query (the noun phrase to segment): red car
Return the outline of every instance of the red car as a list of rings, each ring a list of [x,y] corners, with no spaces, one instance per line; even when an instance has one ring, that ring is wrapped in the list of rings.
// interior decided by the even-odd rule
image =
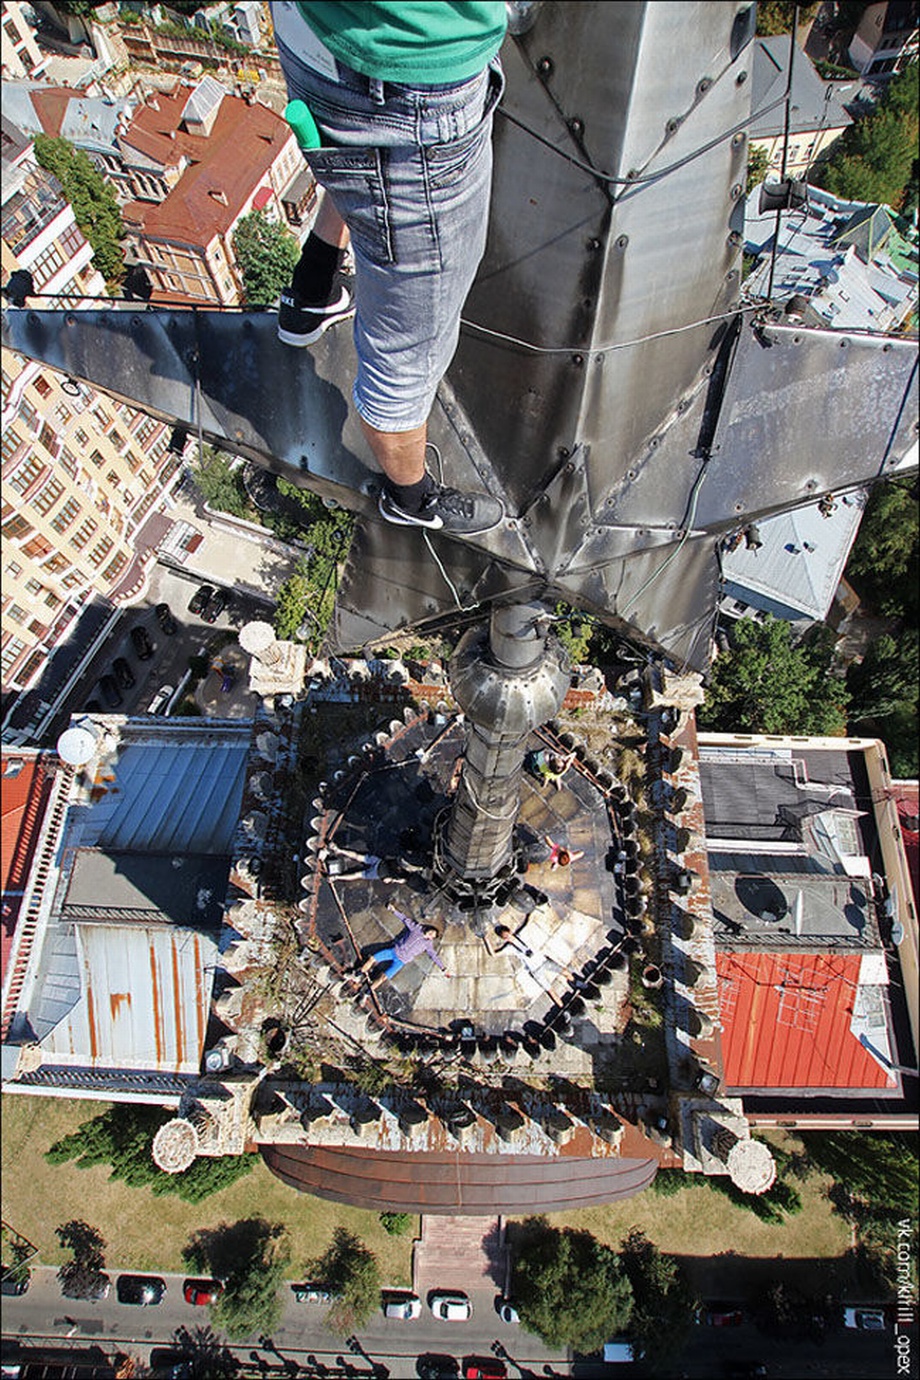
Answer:
[[[744,1320],[743,1310],[731,1307],[714,1305],[703,1309],[699,1320],[710,1326],[717,1327],[727,1327],[740,1326]]]
[[[217,1279],[186,1279],[183,1288],[184,1298],[187,1303],[197,1306],[205,1306],[215,1303],[223,1291],[223,1284]]]
[[[464,1380],[506,1380],[508,1372],[504,1362],[496,1358],[483,1358],[470,1357],[465,1360],[463,1371]]]

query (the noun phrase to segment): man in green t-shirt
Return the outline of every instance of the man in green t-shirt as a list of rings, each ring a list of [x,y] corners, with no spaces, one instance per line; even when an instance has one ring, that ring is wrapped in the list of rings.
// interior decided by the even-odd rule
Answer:
[[[295,347],[312,343],[331,325],[354,312],[358,367],[352,396],[368,443],[385,477],[378,510],[387,521],[464,536],[488,531],[504,518],[503,504],[489,495],[452,490],[426,472],[427,420],[438,386],[456,349],[462,307],[485,249],[491,184],[491,123],[504,84],[497,55],[505,30],[505,5],[499,0],[376,2],[317,0],[313,3],[272,3],[275,36],[290,98],[306,104],[316,131],[303,153],[324,193],[290,288],[281,296],[279,338]],[[339,275],[349,239],[355,262],[354,297]]]

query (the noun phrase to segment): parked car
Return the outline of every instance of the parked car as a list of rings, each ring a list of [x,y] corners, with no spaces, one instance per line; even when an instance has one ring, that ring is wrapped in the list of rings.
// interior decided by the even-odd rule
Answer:
[[[229,602],[229,597],[226,592],[218,589],[212,595],[209,600],[207,605],[202,614],[203,619],[210,624],[215,623],[217,619],[227,606]]]
[[[30,1276],[27,1270],[25,1273],[5,1278],[0,1282],[0,1293],[4,1296],[22,1296],[27,1292],[30,1282]]]
[[[301,1303],[312,1303],[328,1305],[334,1301],[334,1295],[330,1292],[317,1285],[310,1283],[291,1284],[291,1287],[295,1301]]]
[[[153,656],[154,648],[146,629],[140,625],[131,629],[130,638],[135,652],[139,660],[143,661],[149,659]]]
[[[709,1304],[698,1310],[696,1316],[697,1322],[716,1327],[727,1327],[740,1326],[744,1319],[743,1311],[730,1305],[716,1304]]]
[[[469,1357],[464,1360],[463,1376],[464,1380],[506,1380],[508,1374],[506,1365],[503,1361],[495,1357]]]
[[[177,624],[171,613],[170,606],[166,603],[160,603],[155,606],[155,615],[158,623],[161,629],[166,635],[171,636],[177,632]]]
[[[883,1311],[875,1309],[853,1308],[845,1308],[844,1313],[844,1328],[875,1332],[884,1331],[886,1326]]]
[[[123,697],[117,683],[112,675],[107,674],[100,677],[99,688],[103,699],[108,707],[115,708],[123,704]]]
[[[190,1278],[185,1280],[183,1288],[183,1295],[186,1302],[195,1306],[204,1306],[216,1303],[223,1291],[223,1283],[215,1279],[194,1279]]]
[[[421,1301],[415,1294],[406,1294],[398,1295],[384,1295],[383,1304],[384,1317],[402,1320],[413,1320],[419,1318],[421,1311]]]
[[[188,604],[188,611],[194,615],[201,615],[203,614],[214,591],[212,586],[206,584],[200,586]]]
[[[511,1301],[499,1295],[495,1301],[495,1305],[496,1311],[503,1322],[510,1324],[518,1324],[520,1320],[518,1313]]]
[[[100,1273],[96,1278],[95,1283],[89,1288],[81,1287],[79,1291],[69,1292],[65,1285],[61,1290],[63,1297],[93,1302],[102,1300],[109,1296],[111,1285],[110,1277],[104,1273]]]
[[[174,688],[169,685],[163,685],[157,692],[151,701],[148,707],[147,713],[153,715],[161,714],[165,709],[174,692]]]
[[[132,687],[136,684],[136,678],[127,660],[123,657],[116,657],[113,662],[113,669],[116,681],[122,689],[128,689]]]
[[[159,1305],[167,1291],[165,1282],[161,1277],[130,1274],[119,1275],[116,1282],[116,1297],[120,1303],[142,1306]]]
[[[472,1312],[472,1308],[469,1298],[462,1292],[435,1291],[428,1296],[428,1303],[432,1313],[439,1320],[448,1322],[469,1320]]]
[[[416,1373],[420,1380],[458,1380],[459,1374],[459,1363],[452,1356],[430,1352],[420,1355],[416,1364]]]

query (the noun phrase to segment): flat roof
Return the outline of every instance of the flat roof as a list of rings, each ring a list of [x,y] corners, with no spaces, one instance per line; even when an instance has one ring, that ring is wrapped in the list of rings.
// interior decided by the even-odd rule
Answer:
[[[208,856],[180,853],[160,854],[81,848],[76,854],[61,914],[65,920],[163,921],[198,928],[217,929],[221,924],[230,866],[230,856]]]

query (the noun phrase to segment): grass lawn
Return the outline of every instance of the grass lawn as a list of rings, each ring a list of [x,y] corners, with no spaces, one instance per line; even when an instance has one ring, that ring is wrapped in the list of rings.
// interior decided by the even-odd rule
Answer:
[[[289,1278],[302,1277],[304,1263],[324,1251],[336,1227],[342,1226],[358,1235],[378,1257],[382,1283],[401,1287],[410,1284],[412,1239],[418,1232],[418,1223],[402,1237],[391,1237],[383,1230],[376,1213],[330,1202],[292,1190],[269,1172],[257,1155],[253,1172],[199,1204],[189,1204],[172,1195],[155,1197],[148,1188],[133,1188],[110,1178],[104,1165],[81,1170],[71,1161],[52,1167],[43,1156],[52,1143],[103,1111],[109,1103],[6,1094],[2,1099],[2,1219],[38,1246],[41,1263],[55,1265],[65,1258],[54,1234],[55,1226],[76,1217],[96,1226],[107,1242],[107,1262],[110,1269],[183,1271],[181,1251],[193,1231],[258,1215],[287,1225],[293,1252]]]

